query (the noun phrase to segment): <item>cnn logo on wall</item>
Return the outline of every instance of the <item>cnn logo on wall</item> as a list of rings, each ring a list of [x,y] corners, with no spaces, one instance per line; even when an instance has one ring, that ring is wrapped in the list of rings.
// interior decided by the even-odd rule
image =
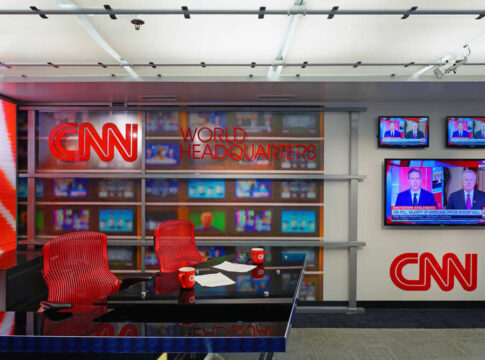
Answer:
[[[429,290],[433,281],[444,291],[449,291],[453,289],[455,284],[455,280],[460,284],[465,291],[474,291],[477,286],[477,254],[465,254],[464,262],[461,262],[457,255],[453,253],[446,253],[441,260],[441,264],[432,254],[427,252],[420,255],[417,253],[404,253],[395,258],[390,267],[390,276],[392,281],[398,288],[408,291],[425,291]],[[408,278],[403,274],[403,270],[409,266],[417,266],[418,274],[418,278]]]

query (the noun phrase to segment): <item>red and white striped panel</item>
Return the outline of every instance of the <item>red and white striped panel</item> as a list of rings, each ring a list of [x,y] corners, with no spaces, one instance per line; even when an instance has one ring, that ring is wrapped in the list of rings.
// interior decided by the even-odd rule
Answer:
[[[16,105],[2,100],[0,100],[0,232],[2,235],[0,238],[0,254],[11,249],[15,249],[16,243]]]

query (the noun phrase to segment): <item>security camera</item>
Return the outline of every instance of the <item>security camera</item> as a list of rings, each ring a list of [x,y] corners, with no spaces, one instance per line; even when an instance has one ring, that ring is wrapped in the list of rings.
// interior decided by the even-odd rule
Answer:
[[[462,54],[457,54],[452,58],[446,59],[441,65],[437,66],[433,69],[433,71],[436,77],[441,79],[444,75],[449,73],[452,72],[455,74],[458,67],[462,65],[467,63],[468,59],[468,55]]]
[[[140,30],[141,26],[145,23],[143,19],[139,16],[137,16],[131,20],[131,23],[135,26],[135,30]]]

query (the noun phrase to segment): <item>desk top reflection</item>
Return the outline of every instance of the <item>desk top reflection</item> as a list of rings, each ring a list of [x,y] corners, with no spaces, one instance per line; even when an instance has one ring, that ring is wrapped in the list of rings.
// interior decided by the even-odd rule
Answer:
[[[244,273],[227,272],[212,267],[225,261],[234,262],[235,255],[227,255],[196,265],[195,268],[198,275],[222,273],[235,282],[231,285],[215,287],[203,287],[196,283],[195,287],[189,290],[181,289],[178,279],[178,272],[148,275],[146,279],[138,282],[109,297],[106,301],[100,303],[115,307],[139,304],[215,304],[219,303],[223,304],[254,303],[290,304],[294,301],[298,284],[304,265],[304,260],[285,262],[267,262],[258,266],[251,271]]]

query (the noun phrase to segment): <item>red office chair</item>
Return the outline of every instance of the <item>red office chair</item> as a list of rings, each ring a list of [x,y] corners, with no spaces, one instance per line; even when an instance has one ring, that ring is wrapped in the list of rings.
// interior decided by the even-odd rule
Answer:
[[[62,235],[48,242],[42,249],[44,268],[42,272],[48,288],[48,301],[52,303],[69,303],[80,308],[91,305],[95,302],[106,298],[119,290],[120,284],[118,279],[113,275],[108,267],[107,246],[107,238],[104,233],[85,231],[83,232],[75,232]]]
[[[170,220],[158,225],[154,233],[155,247],[155,251],[160,263],[160,272],[164,273],[176,271],[181,267],[194,265],[204,261],[204,258],[200,255],[195,246],[194,225],[192,222],[184,220]]]

